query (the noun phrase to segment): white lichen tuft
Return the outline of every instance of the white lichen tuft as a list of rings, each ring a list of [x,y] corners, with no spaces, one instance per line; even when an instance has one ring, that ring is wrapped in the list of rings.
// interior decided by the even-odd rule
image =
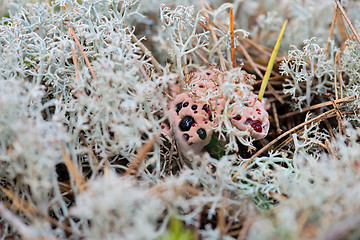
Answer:
[[[360,180],[359,111],[360,48],[357,41],[344,39],[337,26],[328,40],[333,13],[333,1],[292,1],[236,0],[231,3],[224,1],[157,1],[141,0],[74,1],[66,0],[42,1],[0,0],[0,238],[105,239],[163,239],[166,233],[171,234],[171,223],[174,218],[182,222],[184,233],[188,228],[199,239],[359,239]],[[214,107],[203,115],[214,121],[208,129],[214,139],[208,137],[200,152],[184,151],[170,132],[169,105],[183,93],[202,106],[220,103],[221,107]],[[240,50],[241,42],[262,72],[284,19],[290,19],[280,51],[285,55],[291,43],[292,48],[280,64],[280,70],[288,79],[284,86],[283,76],[274,73],[270,82],[275,90],[266,91],[268,100],[261,102],[256,98],[261,78]],[[267,113],[266,131],[260,136],[240,124],[240,114],[254,112],[260,104]],[[229,10],[234,9],[235,45],[238,68],[233,68],[230,52]],[[341,1],[355,27],[359,28],[358,0]],[[199,85],[209,69],[218,75],[201,94],[197,94]],[[293,110],[300,110],[324,102],[308,113]],[[297,130],[293,128],[306,121],[313,121]],[[334,108],[317,121],[311,119]],[[256,157],[252,155],[266,146],[266,150]],[[281,130],[295,130],[283,136]],[[331,43],[327,55],[325,51],[327,42]],[[269,111],[264,107],[267,103],[273,107]],[[343,103],[333,103],[342,97]]]

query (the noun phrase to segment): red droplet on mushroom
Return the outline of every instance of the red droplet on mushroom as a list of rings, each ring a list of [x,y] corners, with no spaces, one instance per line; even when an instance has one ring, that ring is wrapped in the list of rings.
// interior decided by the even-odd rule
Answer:
[[[251,126],[256,132],[261,133],[262,131],[261,121],[259,120],[253,120],[250,118],[248,118],[245,122],[246,125],[251,125]]]
[[[241,120],[241,116],[239,115],[235,115],[237,116],[233,117],[233,119],[238,121]]]
[[[260,109],[256,109],[257,112],[260,116],[261,114],[261,110]]]
[[[161,129],[165,129],[165,126],[163,125],[161,125]]]
[[[209,114],[211,111],[209,105],[205,104],[202,109],[207,113]]]

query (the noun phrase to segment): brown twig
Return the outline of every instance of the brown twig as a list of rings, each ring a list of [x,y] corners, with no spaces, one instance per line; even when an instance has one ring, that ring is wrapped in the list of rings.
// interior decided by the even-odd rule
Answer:
[[[249,229],[251,225],[254,221],[255,220],[252,216],[251,218],[247,218],[244,223],[241,230],[238,235],[237,240],[245,240]]]
[[[261,155],[263,153],[269,148],[281,139],[290,134],[303,127],[308,124],[312,123],[313,122],[320,121],[325,118],[331,116],[336,110],[334,109],[332,109],[322,114],[303,123],[298,125],[295,127],[287,131],[266,145],[252,156],[249,160],[244,163],[242,167],[245,168],[257,157]],[[233,179],[240,173],[238,172],[236,172],[233,177]]]
[[[343,81],[342,70],[341,61],[340,54],[336,54],[335,61],[335,65],[336,63],[338,64],[339,78],[340,94],[340,98],[343,98]]]
[[[284,119],[298,114],[304,113],[308,111],[314,110],[319,108],[329,106],[333,104],[332,101],[328,101],[328,102],[318,104],[308,107],[304,108],[304,109],[288,113],[279,117],[280,119]],[[350,96],[348,97],[342,98],[334,101],[336,104],[350,102],[355,100],[356,99],[354,96]]]
[[[150,151],[157,140],[158,138],[158,136],[156,136],[151,139],[150,139],[143,145],[134,158],[130,165],[126,171],[124,175],[127,176],[127,175],[136,174],[138,170],[139,166],[144,160],[148,152]]]
[[[137,38],[134,34],[131,34],[132,40],[135,44],[139,44],[138,45],[145,55],[149,55],[150,62],[152,63],[155,69],[158,74],[162,74],[163,72],[161,64],[159,63],[151,53],[151,51],[138,39]]]
[[[73,180],[79,191],[80,192],[84,192],[87,187],[86,184],[86,182],[82,174],[76,167],[74,163],[69,155],[66,151],[65,148],[62,148],[62,156],[64,160],[64,162],[68,170],[69,174],[73,179]]]
[[[325,53],[326,57],[327,56],[330,45],[330,40],[333,33],[335,23],[337,16],[337,14],[338,12],[336,7],[334,10],[334,15],[330,29],[330,30],[327,43]]]
[[[338,96],[337,83],[337,64],[336,66],[337,61],[336,59],[338,58],[339,54],[339,49],[336,53],[334,63],[334,86],[335,100],[338,100]]]
[[[253,68],[256,74],[262,79],[264,78],[264,76],[261,72],[256,64],[253,60],[252,58],[244,47],[240,42],[238,45],[239,52],[240,51],[249,62],[250,64]],[[277,100],[282,104],[284,104],[284,100],[280,97],[278,93],[276,93],[274,88],[273,87],[269,81],[267,85],[269,91],[270,91]]]
[[[71,48],[72,54],[72,58],[75,70],[75,77],[78,82],[80,79],[80,77],[78,67],[78,63],[76,57],[76,51],[74,47],[73,46],[72,44]]]
[[[72,36],[82,55],[83,56],[86,63],[88,67],[93,79],[96,80],[97,80],[97,78],[91,66],[91,64],[81,45],[81,44],[75,33],[73,28],[71,27],[70,23],[67,23],[69,31]]]
[[[218,40],[218,38],[213,28],[214,25],[217,29],[218,28],[216,24],[215,24],[209,19],[209,15],[205,12],[206,13],[201,13],[206,19],[206,20],[209,24],[208,28],[213,38],[215,45],[217,44]],[[226,71],[226,67],[225,60],[221,52],[221,49],[219,48],[217,48],[220,61],[221,70],[224,71]]]
[[[343,18],[342,18],[340,13],[338,13],[336,19],[336,21],[337,27],[341,36],[343,42],[344,42],[348,39],[350,38],[349,33],[347,29]],[[336,11],[340,12],[339,8],[336,8]]]
[[[333,106],[336,111],[336,113],[338,120],[338,125],[339,133],[342,134],[343,130],[343,128],[342,123],[344,118],[339,108],[333,99],[331,101]]]
[[[325,138],[325,145],[327,146],[328,152],[335,160],[336,158],[336,157],[333,149],[331,145],[331,143],[328,138]]]
[[[339,0],[335,0],[335,1],[337,5],[337,6],[344,17],[349,26],[353,33],[358,43],[360,44],[360,38],[358,34],[351,21],[347,15],[344,9]]]
[[[63,229],[68,233],[72,234],[72,229],[69,227],[58,222],[53,218],[38,211],[35,207],[30,201],[25,199],[21,199],[19,195],[14,192],[13,190],[5,188],[1,188],[1,191],[12,201],[12,205],[8,206],[7,207],[12,209],[16,211],[20,211],[23,213],[30,219],[35,215],[38,215],[50,222],[50,223]],[[5,206],[9,204],[4,203]]]
[[[283,141],[277,146],[276,146],[274,150],[276,151],[283,148],[284,146],[288,146],[293,139],[293,137],[291,134],[288,138]],[[300,129],[294,134],[299,135],[304,131],[304,129]]]
[[[264,55],[270,58],[271,54],[271,49],[267,48],[262,45],[259,44],[250,38],[243,38],[242,41],[244,41],[248,43],[263,54]]]
[[[230,30],[231,46],[231,56],[233,69],[234,68],[238,67],[236,65],[235,48],[234,30],[234,25],[233,10],[234,9],[230,8]]]
[[[195,51],[195,53],[207,66],[209,63],[209,62],[199,51]]]
[[[330,134],[330,137],[332,141],[335,141],[335,134],[332,128],[332,127],[327,119],[325,119],[324,122],[326,126],[327,127]]]
[[[280,134],[282,131],[280,127],[279,120],[277,112],[277,109],[275,104],[273,101],[272,105],[273,113],[276,126],[276,130],[277,134]]]

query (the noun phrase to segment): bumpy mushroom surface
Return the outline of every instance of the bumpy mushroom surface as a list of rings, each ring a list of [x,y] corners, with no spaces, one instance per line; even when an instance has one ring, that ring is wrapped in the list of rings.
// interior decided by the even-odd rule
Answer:
[[[214,124],[216,123],[212,113],[213,111],[218,112],[222,112],[224,107],[225,101],[224,99],[212,99],[210,105],[201,101],[201,98],[205,95],[207,91],[216,91],[216,85],[213,80],[216,76],[214,72],[209,70],[201,72],[194,72],[189,74],[189,86],[191,86],[191,90],[177,95],[173,101],[171,101],[168,107],[168,115],[170,126],[170,130],[179,144],[182,152],[191,151],[195,153],[201,152],[206,145],[210,142],[213,131]]]
[[[196,154],[202,152],[204,148],[210,141],[214,131],[214,127],[217,123],[216,114],[223,114],[226,101],[224,97],[211,98],[207,103],[203,100],[209,92],[217,91],[218,75],[220,71],[209,68],[208,70],[192,72],[187,75],[187,84],[191,87],[191,91],[187,91],[179,94],[168,104],[168,118],[170,126],[162,125],[164,133],[174,137],[179,144],[181,152],[186,153],[192,152]],[[255,94],[251,93],[247,98],[249,100],[246,106],[237,105],[231,109],[231,116],[235,116],[230,119],[233,126],[243,131],[248,131],[251,137],[258,139],[264,138],[267,134],[269,129],[269,125],[268,114],[264,107],[264,104],[260,102]]]
[[[250,99],[250,103],[246,106],[242,107],[236,106],[232,109],[232,115],[235,116],[231,119],[231,123],[240,130],[249,132],[251,137],[257,139],[261,139],[265,137],[268,133],[270,123],[269,123],[267,111],[265,109],[264,104],[260,102],[255,94],[251,93]]]

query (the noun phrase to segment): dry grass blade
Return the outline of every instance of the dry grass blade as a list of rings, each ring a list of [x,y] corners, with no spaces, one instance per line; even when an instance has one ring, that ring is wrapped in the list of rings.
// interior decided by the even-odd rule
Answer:
[[[1,191],[4,192],[7,197],[12,200],[12,205],[11,207],[15,208],[15,209],[24,213],[28,216],[35,214],[36,211],[35,208],[30,202],[20,198],[14,191],[3,187],[2,189],[1,187]]]
[[[249,61],[249,63],[255,72],[259,77],[263,79],[265,77],[259,69],[257,65],[252,58],[248,52],[245,48],[241,43],[239,43],[238,48],[243,55],[244,55],[245,59]],[[275,90],[272,85],[268,82],[268,86],[269,90],[274,96],[281,104],[284,104],[284,101]],[[261,82],[263,82],[262,80]]]
[[[81,45],[81,44],[75,33],[75,32],[71,26],[69,22],[68,24],[68,27],[70,34],[74,40],[80,51],[88,67],[93,79],[96,80],[97,80],[97,78],[91,66],[91,64]]]
[[[239,233],[237,240],[245,240],[248,233],[248,231],[251,225],[255,220],[254,218],[250,218],[246,219],[244,223],[240,232]]]
[[[125,173],[125,175],[137,174],[138,168],[145,158],[148,152],[150,151],[157,140],[158,138],[158,136],[156,136],[151,139],[148,140],[142,147],[136,155],[128,168]]]
[[[32,229],[23,222],[21,218],[14,214],[7,208],[3,202],[0,202],[0,214],[2,219],[7,221],[8,222],[18,230],[21,235],[25,236],[29,236],[32,231]],[[11,238],[7,238],[5,239],[9,239]]]
[[[151,53],[151,51],[138,39],[137,38],[133,33],[132,35],[132,41],[137,44],[138,44],[140,48],[143,52],[144,54],[149,56],[150,61],[153,65],[157,73],[162,75],[163,72],[162,67],[161,65]]]
[[[235,52],[234,33],[234,23],[233,14],[233,10],[234,9],[230,8],[230,30],[231,46],[231,54],[232,64],[233,68],[235,68],[237,67],[236,62]]]
[[[64,162],[68,170],[70,176],[73,180],[79,191],[82,192],[86,190],[86,182],[82,174],[76,167],[74,163],[69,155],[63,147],[62,151],[62,155],[64,160]]]
[[[279,134],[283,131],[281,129],[280,126],[279,119],[276,106],[275,103],[272,103],[272,106],[274,118],[276,126],[276,133]]]
[[[301,110],[296,111],[288,113],[284,115],[280,116],[280,119],[284,119],[289,117],[294,116],[298,114],[304,113],[308,111],[314,110],[319,108],[328,106],[333,105],[333,103],[332,101],[328,101],[328,102],[318,104],[305,108],[304,108]],[[336,100],[333,102],[337,104],[341,103],[344,103],[353,101],[357,98],[354,96],[348,96],[350,97],[341,98],[337,100]]]
[[[268,81],[278,52],[280,47],[281,42],[288,20],[286,20],[283,25],[282,27],[278,38],[271,56],[268,64],[266,72],[263,79],[263,82],[260,89],[258,97],[260,101],[262,100],[267,84],[268,86]]]
[[[78,63],[76,57],[76,52],[74,47],[72,46],[71,45],[72,58],[75,70],[75,76],[77,81],[81,80],[80,79],[80,77],[78,67]]]
[[[215,44],[216,45],[218,41],[218,37],[216,33],[213,28],[214,27],[218,29],[220,29],[214,22],[210,20],[209,16],[210,15],[206,12],[204,4],[205,3],[201,2],[202,7],[204,11],[202,12],[200,12],[202,16],[204,16],[209,26],[204,26],[204,24],[200,24],[200,25],[209,30],[211,34]],[[226,65],[225,60],[220,48],[218,48],[218,52],[219,56],[221,69],[222,71],[226,71]]]
[[[279,136],[275,139],[269,143],[257,152],[247,161],[241,166],[244,168],[246,168],[255,158],[259,156],[263,153],[274,144],[286,136],[301,128],[310,123],[319,121],[328,116],[333,114],[337,110],[333,109],[322,114],[303,123],[291,129]],[[240,173],[236,172],[233,177],[234,180],[238,174]]]
[[[360,44],[360,38],[358,34],[351,21],[347,15],[344,9],[339,0],[335,0],[335,1],[337,5],[337,6],[341,12],[349,26],[355,37],[358,43]]]
[[[19,211],[23,213],[30,219],[31,219],[31,217],[35,215],[39,215],[48,221],[52,224],[59,227],[63,229],[68,233],[72,233],[72,229],[69,227],[58,222],[54,219],[53,218],[38,211],[35,207],[30,201],[23,199],[11,189],[1,188],[1,191],[4,192],[7,197],[12,201],[12,205],[8,206],[6,206],[16,211]]]
[[[327,43],[325,53],[326,56],[328,53],[328,49],[329,51],[331,37],[333,33],[334,28],[337,16],[338,10],[337,12],[337,8],[335,8],[334,11],[334,15],[331,25],[329,34]]]

